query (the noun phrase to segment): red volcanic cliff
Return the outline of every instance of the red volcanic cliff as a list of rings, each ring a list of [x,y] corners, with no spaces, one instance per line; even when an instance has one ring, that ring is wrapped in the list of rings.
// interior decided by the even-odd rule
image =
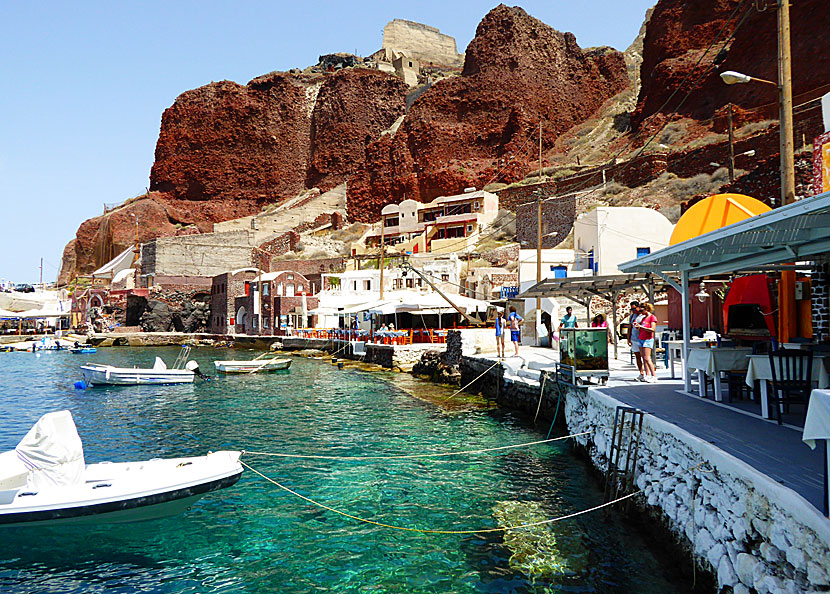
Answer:
[[[403,81],[377,70],[361,69],[346,69],[327,77],[319,91],[311,122],[310,139],[311,156],[306,176],[306,187],[318,187],[324,191],[343,182],[363,164],[367,145],[405,113],[406,105],[405,100],[408,87]]]
[[[328,189],[344,181],[364,161],[366,145],[405,112],[406,84],[390,74],[366,69],[346,69],[337,73],[313,76],[273,73],[254,79],[244,86],[227,80],[182,93],[163,115],[150,179],[152,192],[148,198],[140,198],[119,209],[84,222],[64,252],[60,281],[66,283],[76,274],[88,274],[134,241],[135,225],[130,213],[138,213],[140,221],[139,241],[182,233],[182,226],[195,225],[202,232],[211,231],[213,223],[258,213],[263,206],[297,194],[308,186]]]
[[[245,198],[273,202],[304,187],[309,138],[310,118],[314,100],[314,82],[285,73],[274,73],[254,79],[244,86],[228,81],[213,83],[184,93],[164,112],[153,165],[150,176],[150,189],[168,193],[178,199],[196,200]]]
[[[771,109],[758,114],[757,119],[777,119],[777,93],[774,87],[761,83],[725,85],[718,74],[726,69],[777,82],[777,19],[774,1],[741,3],[737,0],[659,0],[646,27],[641,74],[641,89],[632,123],[636,127],[657,112],[667,114],[674,110],[701,74],[707,72],[679,109],[678,114],[700,120],[711,118],[714,112],[729,102],[745,109],[771,104]],[[793,89],[795,95],[808,93],[830,83],[830,52],[817,49],[827,46],[830,28],[830,13],[825,0],[802,0],[790,4]],[[725,39],[735,31],[738,22],[745,16],[720,65],[713,68],[713,62]],[[725,26],[725,31],[695,70],[694,65]],[[767,6],[766,10],[759,12],[755,6]],[[671,93],[680,88],[679,92],[670,100]],[[681,84],[693,69],[687,83]],[[734,10],[742,4],[737,14]]]
[[[492,181],[512,181],[523,175],[531,162],[538,160],[538,122],[543,119],[543,142],[545,147],[551,147],[558,135],[590,116],[608,99],[629,85],[622,53],[609,48],[582,51],[572,34],[559,32],[525,13],[521,8],[499,5],[482,20],[468,49],[462,76],[439,82],[415,102],[397,133],[377,140],[368,147],[366,163],[351,179],[348,198],[350,215],[358,220],[371,221],[385,204],[411,198],[427,201],[440,195],[459,192],[468,186],[480,187]]]

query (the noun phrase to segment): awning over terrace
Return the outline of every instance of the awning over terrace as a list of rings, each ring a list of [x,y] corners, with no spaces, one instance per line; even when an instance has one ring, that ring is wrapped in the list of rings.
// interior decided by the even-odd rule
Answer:
[[[622,271],[633,274],[652,273],[659,275],[680,292],[682,299],[684,350],[684,376],[687,392],[692,388],[685,355],[689,350],[690,322],[688,285],[690,279],[719,274],[751,270],[776,264],[806,261],[830,252],[830,191],[779,208],[659,250],[653,253],[619,265]],[[669,274],[677,273],[681,274],[679,284],[668,278]]]
[[[666,273],[687,271],[690,279],[754,268],[778,263],[808,260],[812,257],[830,251],[830,192],[793,203],[660,250],[618,266],[625,273]]]
[[[666,284],[665,280],[650,273],[637,273],[616,275],[556,278],[543,280],[521,294],[519,298],[542,298],[565,297],[585,306],[590,318],[590,302],[593,297],[600,297],[616,305],[619,295],[631,290],[642,291],[646,293],[650,301],[654,303],[654,292],[656,288],[661,288]],[[615,359],[618,355],[617,324],[616,307],[612,307],[612,321]]]

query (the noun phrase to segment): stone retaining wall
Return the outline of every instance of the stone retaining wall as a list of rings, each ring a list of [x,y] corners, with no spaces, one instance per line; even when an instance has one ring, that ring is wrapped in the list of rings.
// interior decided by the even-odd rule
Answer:
[[[680,546],[693,553],[697,566],[712,575],[720,592],[769,594],[830,591],[830,522],[802,497],[713,445],[661,419],[646,414],[644,420],[635,481],[646,497],[633,499],[648,516],[660,518]],[[598,389],[566,386],[562,392],[564,409],[559,412],[567,424],[568,433],[592,432],[574,439],[584,448],[597,471],[605,472],[615,410],[621,403]],[[467,389],[496,400],[501,405],[535,414],[541,389],[538,383],[505,379],[503,366],[497,366]],[[494,363],[489,360],[463,357],[461,361],[462,385],[469,383]],[[539,418],[548,419],[554,415],[560,388],[550,379],[545,383]],[[688,470],[703,462],[703,467]]]

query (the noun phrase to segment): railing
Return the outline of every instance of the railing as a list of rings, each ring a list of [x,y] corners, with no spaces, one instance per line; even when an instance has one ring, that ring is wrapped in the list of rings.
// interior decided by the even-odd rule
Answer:
[[[425,343],[436,344],[446,344],[447,329],[408,329],[380,331],[373,331],[357,329],[337,329],[294,329],[291,334],[296,337],[331,340],[356,341],[378,344],[398,345],[421,344]],[[285,335],[284,331],[281,335]]]

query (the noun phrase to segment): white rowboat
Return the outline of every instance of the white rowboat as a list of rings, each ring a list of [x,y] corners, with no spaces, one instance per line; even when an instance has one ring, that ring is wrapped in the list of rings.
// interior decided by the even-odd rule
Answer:
[[[85,464],[81,442],[69,411],[45,414],[14,450],[0,454],[0,528],[35,525],[57,525],[130,522],[165,517],[182,512],[207,492],[233,485],[240,477],[243,469],[239,461],[241,453],[237,451],[212,452],[204,456],[134,462]]]
[[[232,374],[239,374],[261,372],[266,372],[282,370],[286,370],[291,366],[292,359],[285,359],[271,358],[273,359],[261,360],[235,361],[234,360],[216,361],[214,363],[217,372]]]
[[[189,351],[189,347],[184,347],[172,369],[167,367],[161,357],[156,357],[153,368],[122,368],[101,364],[87,363],[81,366],[84,379],[87,386],[104,385],[159,385],[193,383],[196,375],[202,376],[198,364],[194,361],[188,361],[184,368],[179,367]]]

